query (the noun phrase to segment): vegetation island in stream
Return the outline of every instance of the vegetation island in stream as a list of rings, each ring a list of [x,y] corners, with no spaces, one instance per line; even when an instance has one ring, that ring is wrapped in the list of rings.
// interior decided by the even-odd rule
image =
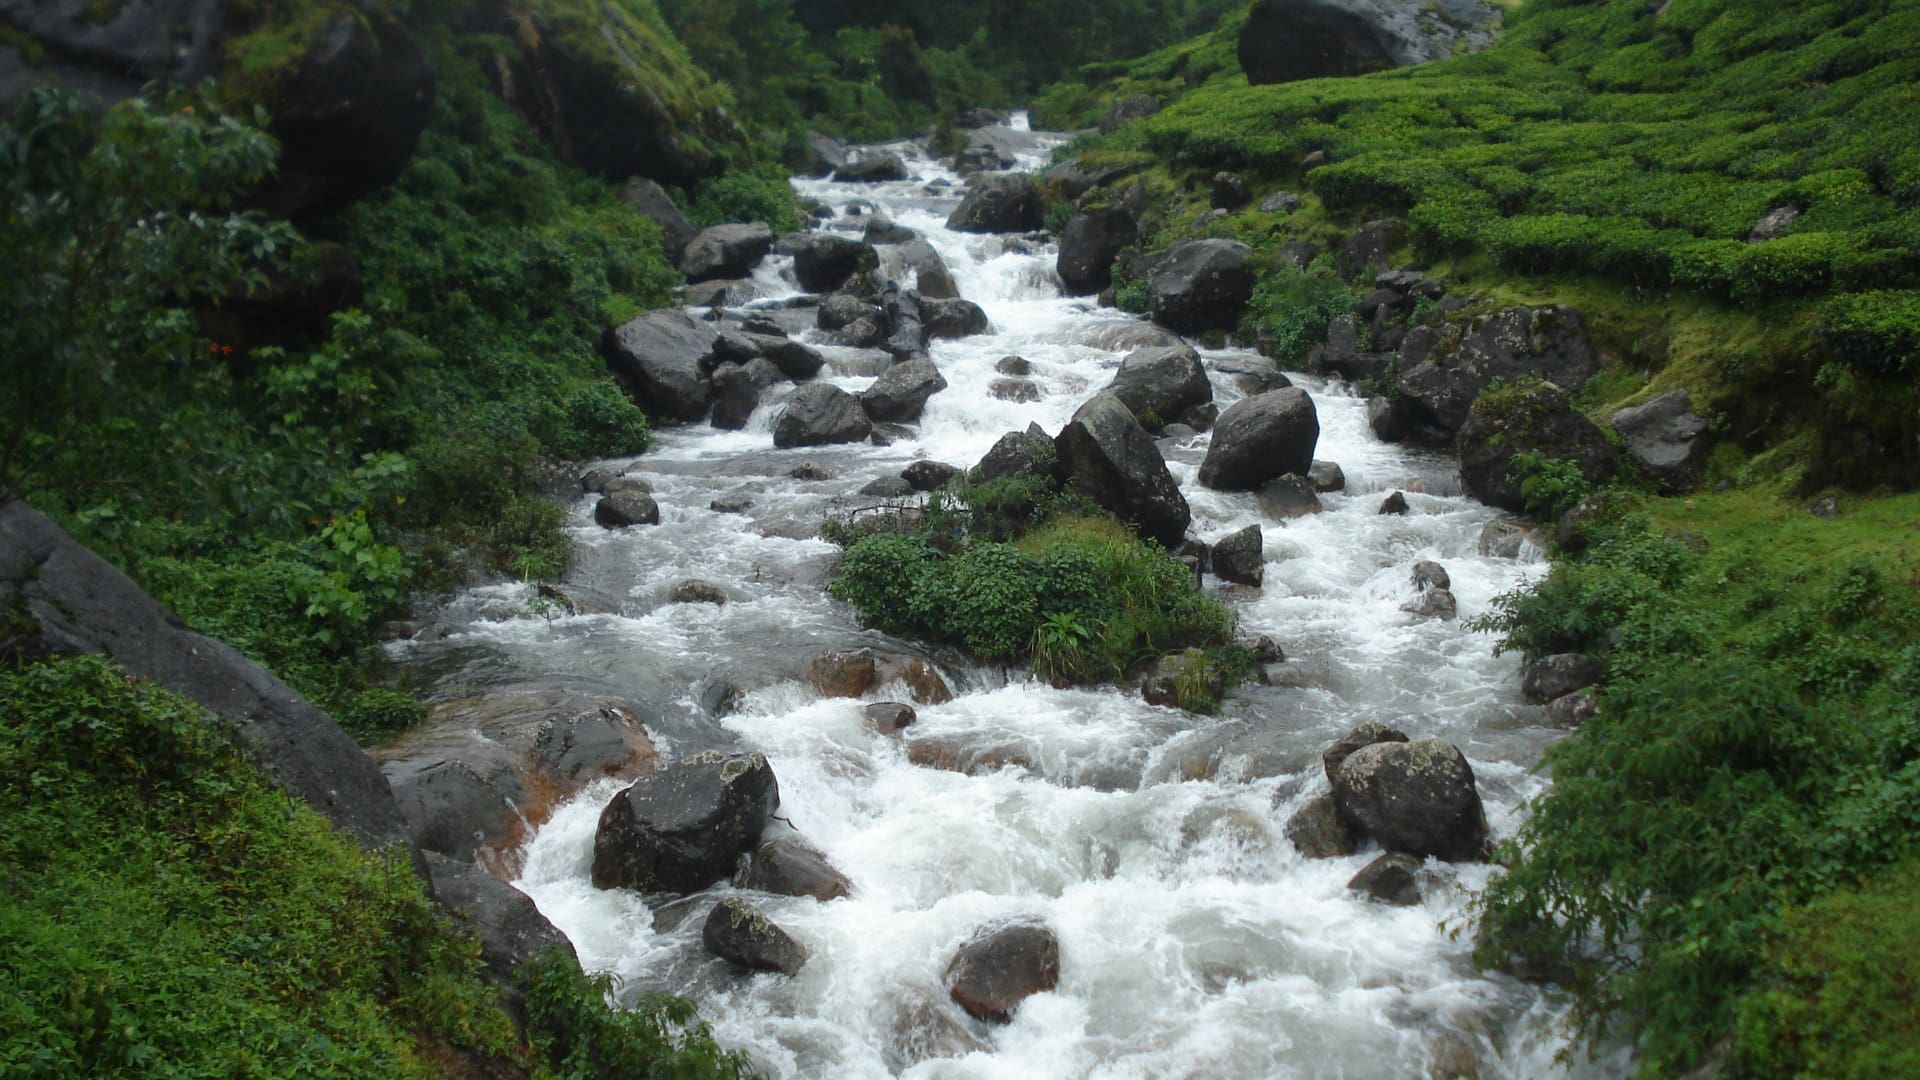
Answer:
[[[1305,854],[1351,854],[1361,833],[1387,850],[1353,885],[1392,904],[1428,858],[1495,865],[1458,928],[1479,965],[1567,1005],[1566,1060],[1650,1076],[1903,1076],[1920,1060],[1920,514],[1920,0],[1165,0],[855,3],[802,0],[66,0],[0,7],[0,971],[0,1076],[741,1076],[757,1064],[717,1041],[690,1001],[597,976],[512,880],[527,836],[593,783],[636,781],[607,810],[645,824],[649,800],[712,803],[671,888],[647,837],[605,863],[612,886],[686,893],[738,878],[770,893],[845,896],[844,877],[798,838],[760,840],[780,797],[764,758],[688,755],[663,768],[634,710],[590,695],[462,712],[423,693],[386,646],[436,634],[433,613],[464,589],[524,582],[539,604],[592,614],[565,580],[581,556],[569,507],[591,495],[596,529],[647,530],[662,514],[647,477],[585,463],[637,457],[674,424],[766,432],[781,449],[908,439],[929,397],[947,388],[930,350],[989,326],[925,237],[872,212],[848,228],[787,178],[904,182],[913,170],[874,143],[908,140],[970,180],[948,229],[1057,249],[1061,291],[1144,317],[1120,370],[1056,431],[1011,431],[979,462],[921,462],[818,530],[842,549],[828,590],[879,634],[1060,686],[1121,686],[1160,707],[1209,714],[1283,665],[1273,640],[1247,640],[1226,590],[1262,587],[1261,527],[1203,545],[1160,446],[1207,437],[1198,488],[1254,494],[1269,522],[1309,515],[1343,480],[1313,453],[1321,420],[1282,369],[1361,393],[1377,439],[1455,457],[1466,493],[1500,511],[1483,550],[1547,549],[1551,569],[1461,622],[1521,662],[1530,720],[1557,733],[1514,829],[1491,834],[1461,750],[1369,724],[1326,752],[1330,795],[1285,830]],[[954,1004],[993,1025],[1062,977],[1059,941],[1019,923],[970,938],[946,972]],[[740,969],[792,973],[808,950],[733,897],[705,922],[705,946]],[[405,743],[437,732],[429,717],[486,735],[492,763],[435,774]],[[868,656],[860,690],[895,674],[930,700],[949,689],[922,657]],[[885,362],[858,395],[822,380],[823,348],[867,350]],[[1418,619],[1454,617],[1444,568],[1420,563]],[[759,279],[791,267],[799,304],[749,309]],[[1018,170],[1039,144],[1011,110],[1066,137],[1039,171]],[[1434,836],[1381,812],[1415,786]],[[1036,394],[1022,359],[1007,357],[995,398]],[[868,722],[897,733],[912,709],[875,701]],[[1222,412],[1209,373],[1246,391]]]

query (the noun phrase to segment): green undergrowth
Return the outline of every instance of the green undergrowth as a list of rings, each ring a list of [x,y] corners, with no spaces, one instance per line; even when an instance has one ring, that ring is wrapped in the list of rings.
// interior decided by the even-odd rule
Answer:
[[[603,985],[557,954],[522,972],[528,1005],[526,1037],[517,1032],[482,969],[478,947],[438,911],[404,858],[371,855],[261,778],[225,729],[185,699],[126,676],[106,659],[51,660],[0,675],[0,896],[0,963],[9,991],[0,997],[0,1076],[306,1077],[599,1076],[603,1065],[631,1068],[630,1075],[740,1076],[741,1063],[719,1052],[684,1002],[660,998],[629,1014],[607,1008]]]
[[[829,533],[846,547],[831,594],[854,605],[867,624],[892,634],[962,647],[980,660],[1023,663],[1062,685],[1116,681],[1165,656],[1190,648],[1208,651],[1210,663],[1229,670],[1244,666],[1233,643],[1234,619],[1225,607],[1196,588],[1191,569],[1096,510],[1049,495],[1036,480],[1006,479],[942,490],[931,497],[925,514],[835,527]],[[1184,696],[1182,704],[1205,707],[1199,692]]]
[[[1881,978],[1852,921],[1823,922],[1857,885],[1884,906],[1895,866],[1914,857],[1920,798],[1920,495],[1843,499],[1838,518],[1821,518],[1775,492],[1747,491],[1640,502],[1618,494],[1537,587],[1501,597],[1481,624],[1531,661],[1560,652],[1587,652],[1605,664],[1598,714],[1546,755],[1555,783],[1499,857],[1508,867],[1483,896],[1483,960],[1563,968],[1577,993],[1583,1031],[1627,1028],[1650,1075],[1677,1075],[1731,1035],[1744,1067],[1760,1075],[1873,1075],[1814,1067],[1851,1051],[1843,1043],[1815,1037],[1810,1020],[1844,1000],[1912,1015],[1908,991]],[[1914,1026],[1875,1031],[1859,1062],[1915,1054]],[[1814,955],[1837,961],[1825,984],[1807,981]]]

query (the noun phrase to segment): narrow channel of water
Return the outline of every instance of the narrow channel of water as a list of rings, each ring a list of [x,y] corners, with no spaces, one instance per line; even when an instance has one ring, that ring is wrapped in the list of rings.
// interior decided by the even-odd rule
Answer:
[[[1207,438],[1165,447],[1202,539],[1215,540],[1254,521],[1265,527],[1265,587],[1223,591],[1247,636],[1272,635],[1298,666],[1297,687],[1244,687],[1211,719],[1150,706],[1121,688],[1058,690],[1015,674],[947,665],[954,701],[922,708],[906,739],[936,739],[1020,763],[977,777],[910,764],[901,738],[874,735],[861,724],[864,701],[819,699],[798,674],[823,650],[882,642],[822,588],[838,550],[813,535],[827,515],[872,501],[857,490],[922,458],[970,466],[1004,433],[1037,422],[1051,434],[1106,381],[1143,329],[1137,319],[1059,294],[1051,247],[945,230],[963,183],[911,145],[895,146],[918,178],[878,186],[796,181],[799,190],[841,210],[860,199],[927,237],[992,322],[991,333],[930,348],[950,387],[930,400],[914,441],[774,452],[771,402],[739,433],[694,426],[661,430],[656,450],[630,464],[654,481],[662,524],[613,532],[593,525],[589,498],[571,508],[581,565],[569,584],[611,614],[532,613],[523,586],[476,589],[454,604],[455,633],[421,654],[444,689],[558,677],[652,705],[648,726],[670,756],[719,745],[764,751],[778,775],[784,817],[852,879],[855,895],[838,901],[755,896],[813,955],[798,977],[736,975],[700,948],[700,917],[657,920],[637,894],[595,890],[587,880],[594,825],[614,786],[596,786],[562,807],[528,844],[520,885],[571,939],[587,967],[693,996],[725,1045],[745,1048],[767,1073],[784,1077],[1559,1076],[1560,1008],[1538,988],[1474,971],[1460,923],[1488,867],[1431,865],[1421,905],[1400,910],[1362,901],[1344,886],[1378,851],[1332,860],[1304,860],[1281,833],[1293,811],[1326,788],[1317,755],[1336,736],[1369,719],[1460,745],[1472,762],[1495,834],[1511,832],[1519,804],[1546,782],[1529,771],[1554,735],[1519,695],[1519,666],[1462,623],[1409,615],[1412,563],[1429,558],[1447,567],[1464,621],[1545,564],[1479,554],[1477,538],[1496,513],[1463,495],[1451,460],[1376,441],[1351,390],[1302,375],[1323,427],[1317,456],[1344,468],[1346,492],[1324,496],[1325,513],[1281,523],[1264,518],[1252,495],[1211,492],[1193,481]],[[984,923],[1010,915],[1042,916],[1061,940],[1061,985],[1024,1002],[1009,1026],[987,1029],[948,1001],[940,978],[956,947]],[[995,362],[1010,354],[1029,360],[1042,397],[1022,404],[994,398]],[[877,372],[871,353],[826,347],[829,380],[856,392]],[[667,590],[689,577],[720,584],[728,604],[666,604]],[[798,291],[778,257],[756,277],[767,310]],[[727,682],[746,689],[740,710],[715,721],[706,706]],[[1383,496],[1406,491],[1412,514],[1379,516]],[[709,510],[715,498],[751,497],[744,515]],[[1054,140],[1038,135],[1022,167],[1037,167]],[[832,479],[800,482],[787,474],[805,461]],[[1573,1067],[1576,1075],[1616,1075],[1617,1062]],[[1230,377],[1214,377],[1222,407],[1238,396]],[[1211,365],[1245,354],[1202,350]],[[810,309],[783,315],[810,327]]]

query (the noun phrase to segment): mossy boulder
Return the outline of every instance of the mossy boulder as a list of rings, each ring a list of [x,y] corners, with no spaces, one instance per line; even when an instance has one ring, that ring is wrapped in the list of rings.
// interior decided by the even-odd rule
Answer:
[[[1588,484],[1600,485],[1610,479],[1617,469],[1617,451],[1600,429],[1572,406],[1565,391],[1551,383],[1534,378],[1500,386],[1478,397],[1456,439],[1463,481],[1469,493],[1489,505],[1516,512],[1526,512],[1527,503],[1516,468],[1516,459],[1524,453],[1571,463]]]
[[[1471,766],[1456,747],[1439,739],[1413,742],[1379,742],[1360,748],[1344,759],[1333,775],[1333,797],[1343,819],[1390,850],[1453,861],[1472,861],[1485,857],[1489,832]]]
[[[1536,377],[1555,384],[1573,394],[1601,369],[1580,311],[1564,306],[1533,308],[1518,306],[1492,311],[1465,309],[1438,324],[1410,328],[1399,350],[1397,389],[1409,420],[1446,436],[1460,430],[1477,397],[1497,381]]]

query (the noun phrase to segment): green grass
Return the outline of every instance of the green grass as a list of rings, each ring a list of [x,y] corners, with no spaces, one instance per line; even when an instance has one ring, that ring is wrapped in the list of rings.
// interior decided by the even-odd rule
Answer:
[[[1561,558],[1538,589],[1501,598],[1484,626],[1530,658],[1567,651],[1593,652],[1606,662],[1600,714],[1546,756],[1555,783],[1499,857],[1509,868],[1483,896],[1488,962],[1514,955],[1571,967],[1585,1032],[1621,1026],[1633,1035],[1652,1076],[1683,1072],[1726,1035],[1745,1047],[1813,1037],[1803,1020],[1789,1023],[1769,988],[1804,968],[1814,914],[1795,913],[1915,856],[1920,800],[1920,495],[1848,500],[1838,519],[1817,518],[1775,489],[1632,503],[1588,530],[1589,547]],[[1841,1043],[1816,1039],[1794,1051],[1811,1063],[1845,1052]],[[1913,1053],[1913,1028],[1884,1032],[1878,1048]],[[1874,979],[1871,969],[1835,971],[1836,985]],[[1788,1073],[1762,1055],[1755,1062],[1768,1075]]]

